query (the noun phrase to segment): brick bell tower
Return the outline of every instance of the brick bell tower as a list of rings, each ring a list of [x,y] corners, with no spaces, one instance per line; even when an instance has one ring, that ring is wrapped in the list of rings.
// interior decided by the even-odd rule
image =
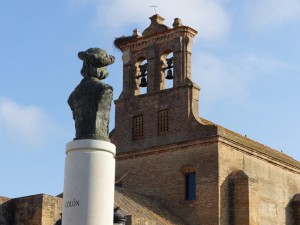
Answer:
[[[131,151],[196,139],[200,137],[209,136],[216,133],[216,127],[209,124],[198,116],[198,98],[200,89],[191,79],[191,62],[193,37],[197,34],[197,31],[187,26],[183,26],[179,18],[174,19],[173,27],[171,28],[163,24],[164,19],[160,15],[155,15],[150,18],[151,22],[150,26],[144,30],[142,34],[137,30],[134,30],[133,35],[128,37],[122,37],[115,39],[114,45],[122,51],[123,69],[123,89],[119,99],[115,101],[116,109],[115,128],[111,134],[111,140],[117,147],[117,153]]]

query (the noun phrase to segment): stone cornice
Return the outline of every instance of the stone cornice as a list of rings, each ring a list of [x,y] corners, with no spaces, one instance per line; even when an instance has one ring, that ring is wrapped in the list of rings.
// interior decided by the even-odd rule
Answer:
[[[147,47],[149,44],[163,41],[164,42],[169,39],[173,39],[174,37],[181,36],[185,36],[193,38],[197,33],[197,31],[189,27],[185,26],[182,26],[171,29],[153,34],[144,37],[140,37],[133,39],[129,40],[121,44],[120,48],[122,52],[127,50],[128,49],[135,49],[135,50]]]
[[[219,141],[218,140],[217,136],[209,136],[211,137],[207,137],[199,139],[186,141],[176,143],[172,144],[162,145],[163,146],[154,147],[143,149],[133,151],[117,153],[116,158],[117,160],[121,160],[139,157],[143,157],[144,156],[158,154],[168,152],[178,151],[182,151],[189,147],[194,146],[201,146],[206,145],[215,144]]]

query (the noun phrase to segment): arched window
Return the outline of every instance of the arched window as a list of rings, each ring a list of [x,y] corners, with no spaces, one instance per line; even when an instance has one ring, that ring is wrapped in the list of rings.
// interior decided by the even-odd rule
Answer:
[[[161,73],[161,90],[166,89],[172,88],[173,86],[173,71],[174,63],[173,52],[167,51],[166,52],[166,53],[161,56],[161,66],[162,64]]]
[[[136,66],[136,90],[135,95],[138,95],[147,93],[147,83],[148,65],[147,60],[143,58],[137,62],[135,66]]]

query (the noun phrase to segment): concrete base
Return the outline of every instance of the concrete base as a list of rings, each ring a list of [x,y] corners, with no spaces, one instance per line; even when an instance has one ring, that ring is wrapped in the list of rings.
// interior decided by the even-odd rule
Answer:
[[[115,162],[114,158],[116,151],[115,145],[104,141],[86,139],[69,142],[66,147],[65,173],[64,182],[63,204],[62,225],[113,225],[114,194]]]

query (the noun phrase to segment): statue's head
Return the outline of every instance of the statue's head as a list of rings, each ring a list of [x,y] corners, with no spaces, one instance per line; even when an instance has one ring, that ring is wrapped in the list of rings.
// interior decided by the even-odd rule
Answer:
[[[114,56],[108,54],[106,51],[99,48],[90,48],[90,49],[78,53],[78,57],[82,60],[83,60],[83,65],[81,71],[81,73],[83,77],[90,76],[95,77],[101,80],[101,79],[105,79],[108,75],[108,73],[107,66],[113,63],[115,59]]]

